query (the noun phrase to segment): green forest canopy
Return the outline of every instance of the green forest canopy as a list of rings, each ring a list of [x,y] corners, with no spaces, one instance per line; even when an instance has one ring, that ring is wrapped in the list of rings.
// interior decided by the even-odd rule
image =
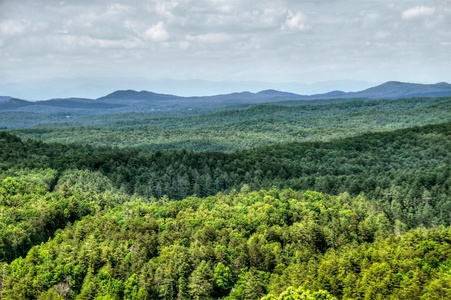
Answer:
[[[183,149],[195,151],[234,151],[287,142],[326,141],[359,135],[370,132],[390,131],[397,129],[447,122],[451,121],[451,96],[440,98],[420,98],[389,100],[345,100],[280,102],[264,105],[253,105],[241,107],[233,107],[223,110],[198,113],[190,112],[174,112],[111,114],[90,116],[64,115],[55,115],[20,113],[0,113],[0,127],[17,128],[9,132],[24,138],[38,139],[49,142],[89,144],[99,146],[137,147],[149,150],[158,150]],[[11,125],[16,122],[16,126]]]
[[[285,107],[259,106],[248,110],[217,113],[226,115],[223,129],[231,133],[251,129],[253,120],[243,127],[232,118],[263,116],[262,112],[273,112],[274,120],[257,121],[269,127],[260,132],[283,132],[277,143],[255,148],[255,139],[243,150],[227,152],[206,152],[210,146],[197,143],[193,150],[154,151],[155,147],[120,148],[73,144],[81,132],[94,138],[91,129],[110,134],[119,129],[125,136],[148,130],[146,117],[142,119],[143,125],[119,123],[97,128],[28,129],[20,133],[48,137],[75,132],[64,144],[24,139],[0,131],[0,297],[7,299],[258,299],[436,299],[451,298],[451,175],[451,122],[362,135],[329,141],[285,142],[283,135],[301,114],[299,108],[287,109],[292,103]],[[449,98],[442,98],[436,105],[424,99],[399,101],[406,110],[387,117],[387,130],[395,117],[403,120],[393,127],[410,127],[424,117],[424,122],[438,123],[440,117],[447,118]],[[359,109],[372,103],[358,102],[340,118],[332,113],[321,123],[333,127],[352,115],[359,115],[356,129],[350,135],[369,131],[360,125],[373,113]],[[387,100],[375,103],[378,122],[395,107]],[[181,129],[171,128],[172,116],[158,121],[165,135]],[[209,125],[208,117],[188,135],[203,133]],[[277,123],[278,119],[292,111],[292,121]],[[182,117],[194,126],[197,120]],[[317,105],[308,109],[313,116]],[[377,113],[381,107],[387,107],[385,112]],[[331,136],[340,137],[336,130]],[[338,123],[330,123],[334,116]],[[183,141],[173,148],[185,145]]]
[[[451,297],[451,228],[418,229],[403,233],[400,222],[393,223],[363,196],[351,197],[347,194],[332,196],[310,191],[301,193],[290,190],[271,189],[267,191],[233,193],[229,195],[220,194],[203,199],[191,197],[182,201],[164,200],[148,204],[138,200],[86,217],[56,234],[49,242],[33,247],[25,258],[16,259],[5,268],[8,275],[2,286],[5,299],[60,299],[65,298],[88,299],[200,299],[216,298],[237,299],[257,299],[267,294],[278,295],[292,286],[299,288],[298,294],[312,294],[306,290],[314,290],[316,294],[331,298],[328,294],[341,299],[437,299]]]

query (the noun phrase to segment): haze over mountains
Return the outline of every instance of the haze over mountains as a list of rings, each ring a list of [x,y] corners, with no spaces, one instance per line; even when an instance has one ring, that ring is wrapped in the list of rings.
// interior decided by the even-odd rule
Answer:
[[[286,101],[298,101],[342,99],[390,99],[420,97],[432,97],[451,96],[451,84],[443,82],[434,84],[418,84],[390,81],[383,84],[357,92],[331,91],[327,93],[310,95],[302,95],[274,90],[266,90],[255,93],[244,92],[206,96],[185,97],[167,94],[160,94],[147,91],[119,90],[97,99],[73,98],[55,99],[32,102],[7,96],[0,96],[0,111],[17,112],[50,113],[80,113],[84,114],[136,112],[142,112],[204,109],[225,107],[235,105],[258,104]]]

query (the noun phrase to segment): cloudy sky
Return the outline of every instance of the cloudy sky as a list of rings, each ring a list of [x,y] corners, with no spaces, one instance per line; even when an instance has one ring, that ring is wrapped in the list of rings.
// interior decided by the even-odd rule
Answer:
[[[99,97],[101,92],[130,87],[145,89],[159,83],[168,88],[167,80],[204,80],[218,82],[234,82],[234,88],[241,88],[235,82],[306,83],[340,80],[353,80],[376,83],[394,80],[424,83],[451,81],[451,0],[404,0],[400,1],[386,0],[166,0],[73,0],[69,1],[43,0],[0,0],[0,94],[35,98],[76,96]],[[176,81],[171,81],[174,94],[184,94],[183,85],[178,86]]]

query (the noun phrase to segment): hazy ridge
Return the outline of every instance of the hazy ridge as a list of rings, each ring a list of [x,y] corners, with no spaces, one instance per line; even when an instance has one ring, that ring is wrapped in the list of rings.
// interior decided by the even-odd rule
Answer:
[[[451,96],[451,84],[446,83],[426,84],[419,84],[390,81],[383,84],[357,92],[330,91],[322,94],[302,95],[274,90],[264,90],[256,93],[248,92],[240,92],[207,96],[184,97],[175,95],[155,93],[150,91],[118,90],[97,99],[75,98],[67,98],[36,101],[28,101],[4,96],[0,98],[0,111],[44,113],[67,113],[74,112],[86,114],[99,113],[103,114],[110,113],[165,111],[203,109],[211,109],[224,107],[232,105],[259,104],[286,101],[301,101],[343,99],[391,99],[421,97],[434,97]]]

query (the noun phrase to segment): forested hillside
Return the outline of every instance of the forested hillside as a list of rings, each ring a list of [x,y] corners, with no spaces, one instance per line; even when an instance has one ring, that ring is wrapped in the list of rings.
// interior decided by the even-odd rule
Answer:
[[[347,193],[334,197],[315,192],[300,193],[289,190],[272,189],[268,191],[232,193],[227,196],[221,194],[203,199],[192,197],[182,201],[171,201],[167,199],[151,204],[137,200],[93,216],[86,217],[56,234],[51,241],[31,249],[25,258],[19,258],[3,268],[2,297],[6,299],[146,299],[207,299],[212,298],[243,299],[257,299],[268,293],[278,295],[293,285],[299,294],[312,290],[319,299],[332,299],[331,295],[340,299],[443,299],[451,297],[451,230],[447,228],[421,229],[403,233],[400,223],[391,223],[384,214],[362,196],[350,197]]]
[[[116,188],[126,194],[159,199],[166,195],[173,199],[182,199],[190,195],[206,196],[238,189],[244,184],[250,185],[251,189],[269,188],[273,186],[294,188],[298,190],[312,189],[332,194],[348,192],[352,195],[362,193],[378,202],[390,218],[399,218],[411,228],[420,225],[451,224],[449,196],[451,164],[451,123],[447,123],[383,133],[377,133],[328,142],[316,142],[283,144],[231,153],[198,153],[186,151],[175,151],[151,153],[135,149],[98,148],[89,146],[63,145],[21,140],[6,133],[0,145],[4,171],[10,168],[49,168],[58,171],[57,176],[68,169],[85,169],[99,172],[108,178]]]
[[[50,143],[22,138],[0,131],[0,299],[212,299],[331,299],[449,299],[451,295],[451,122],[392,131],[366,134],[337,140],[283,143],[231,152],[196,152],[184,150],[150,151],[144,147],[121,148],[65,143]]]
[[[370,132],[377,132],[447,122],[451,121],[451,96],[440,98],[422,98],[387,100],[345,100],[293,101],[281,102],[265,105],[249,105],[230,107],[218,110],[116,114],[89,116],[81,116],[74,114],[41,114],[0,112],[0,128],[4,127],[13,128],[10,132],[23,138],[37,139],[48,142],[89,144],[99,146],[137,147],[147,150],[158,150],[183,149],[195,151],[234,151],[287,142],[325,141],[354,136]]]

